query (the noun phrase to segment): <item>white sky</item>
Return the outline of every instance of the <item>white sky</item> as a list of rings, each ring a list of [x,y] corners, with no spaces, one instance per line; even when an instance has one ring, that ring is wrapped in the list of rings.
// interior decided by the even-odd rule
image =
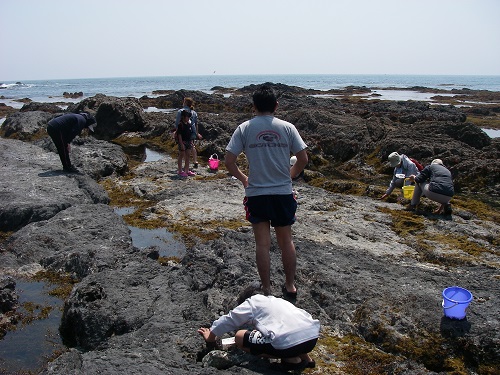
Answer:
[[[231,74],[413,74],[500,75],[500,0],[187,0],[0,0],[0,82],[45,79],[192,75]]]

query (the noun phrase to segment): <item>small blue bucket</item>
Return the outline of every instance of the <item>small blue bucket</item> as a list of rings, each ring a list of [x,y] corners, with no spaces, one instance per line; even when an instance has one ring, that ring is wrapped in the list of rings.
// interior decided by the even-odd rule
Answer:
[[[456,319],[464,319],[466,316],[466,309],[473,298],[472,293],[465,289],[457,286],[452,286],[454,287],[449,287],[443,290],[442,294],[443,296],[443,302],[442,304],[445,316],[449,318]]]

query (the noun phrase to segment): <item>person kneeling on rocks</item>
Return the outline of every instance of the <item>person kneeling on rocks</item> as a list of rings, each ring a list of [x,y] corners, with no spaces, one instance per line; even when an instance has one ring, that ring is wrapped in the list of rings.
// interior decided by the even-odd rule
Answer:
[[[282,367],[287,370],[301,369],[315,366],[315,362],[311,358],[308,353],[312,351],[316,344],[319,336],[320,326],[319,320],[313,319],[309,313],[302,309],[298,308],[286,300],[269,295],[265,296],[260,286],[251,285],[242,292],[238,299],[238,306],[225,315],[215,321],[210,328],[201,328],[197,331],[205,340],[208,348],[215,347],[216,338],[228,332],[236,330],[243,326],[252,327],[252,329],[241,329],[236,332],[235,339],[236,346],[246,352],[263,357],[272,358],[280,358]]]
[[[87,113],[83,112],[78,114],[72,113],[65,114],[54,118],[48,122],[47,132],[56,146],[64,171],[72,173],[79,171],[71,164],[69,156],[70,146],[71,141],[82,132],[85,127],[93,131],[96,125],[96,121],[94,117]]]
[[[420,201],[421,196],[424,196],[433,201],[440,203],[440,207],[433,213],[440,214],[451,215],[452,211],[451,204],[449,203],[454,194],[454,187],[451,173],[443,164],[442,159],[435,159],[417,175],[411,175],[410,180],[414,181],[416,184],[410,204],[406,209],[408,211],[415,211],[416,207]]]

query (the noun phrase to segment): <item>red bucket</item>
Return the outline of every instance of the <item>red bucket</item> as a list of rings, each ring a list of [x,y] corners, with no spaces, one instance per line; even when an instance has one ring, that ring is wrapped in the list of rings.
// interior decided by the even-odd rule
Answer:
[[[219,164],[218,154],[214,154],[209,158],[208,162],[209,164],[209,168],[214,171],[217,170],[218,170]]]

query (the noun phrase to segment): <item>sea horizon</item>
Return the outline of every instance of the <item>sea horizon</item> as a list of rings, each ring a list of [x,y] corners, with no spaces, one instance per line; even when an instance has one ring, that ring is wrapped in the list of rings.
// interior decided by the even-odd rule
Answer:
[[[62,98],[64,92],[82,92],[84,98],[100,94],[112,96],[126,96],[139,97],[152,94],[155,90],[190,90],[211,93],[214,87],[239,88],[252,84],[257,84],[266,82],[281,83],[286,85],[325,91],[353,86],[372,88],[395,88],[406,89],[414,87],[422,87],[450,91],[454,89],[460,89],[500,91],[500,76],[482,75],[414,75],[392,74],[281,74],[223,75],[213,74],[211,75],[122,77],[100,78],[32,80],[0,82],[0,95],[3,100],[8,99],[13,100],[27,98],[36,101],[51,101],[55,98]]]
[[[482,75],[436,75],[368,74],[289,74],[267,75],[213,75],[126,77],[44,80],[30,80],[7,83],[0,83],[0,103],[20,109],[24,104],[25,98],[38,102],[75,103],[98,94],[120,97],[134,97],[139,98],[143,96],[155,97],[154,90],[185,90],[212,93],[214,87],[240,88],[253,84],[271,82],[325,91],[353,86],[370,88],[379,100],[399,100],[430,101],[435,94],[431,92],[418,92],[410,89],[415,87],[444,90],[441,95],[451,95],[452,90],[457,89],[484,90],[500,92],[500,76]],[[83,92],[82,96],[75,98],[63,97],[64,92],[70,93]],[[490,137],[499,137],[498,130],[487,130]],[[0,124],[6,119],[2,118]]]
[[[97,77],[47,78],[36,78],[8,80],[4,80],[0,79],[0,84],[21,82],[26,81],[32,82],[53,81],[80,80],[96,80],[119,79],[131,79],[140,78],[144,79],[176,77],[242,77],[265,76],[273,76],[277,77],[284,76],[372,76],[417,77],[500,77],[500,74],[420,74],[386,73],[343,73],[339,74],[333,73],[284,73],[274,74],[270,73],[266,74],[222,74],[214,73],[212,74],[188,74],[160,75],[121,76]]]

